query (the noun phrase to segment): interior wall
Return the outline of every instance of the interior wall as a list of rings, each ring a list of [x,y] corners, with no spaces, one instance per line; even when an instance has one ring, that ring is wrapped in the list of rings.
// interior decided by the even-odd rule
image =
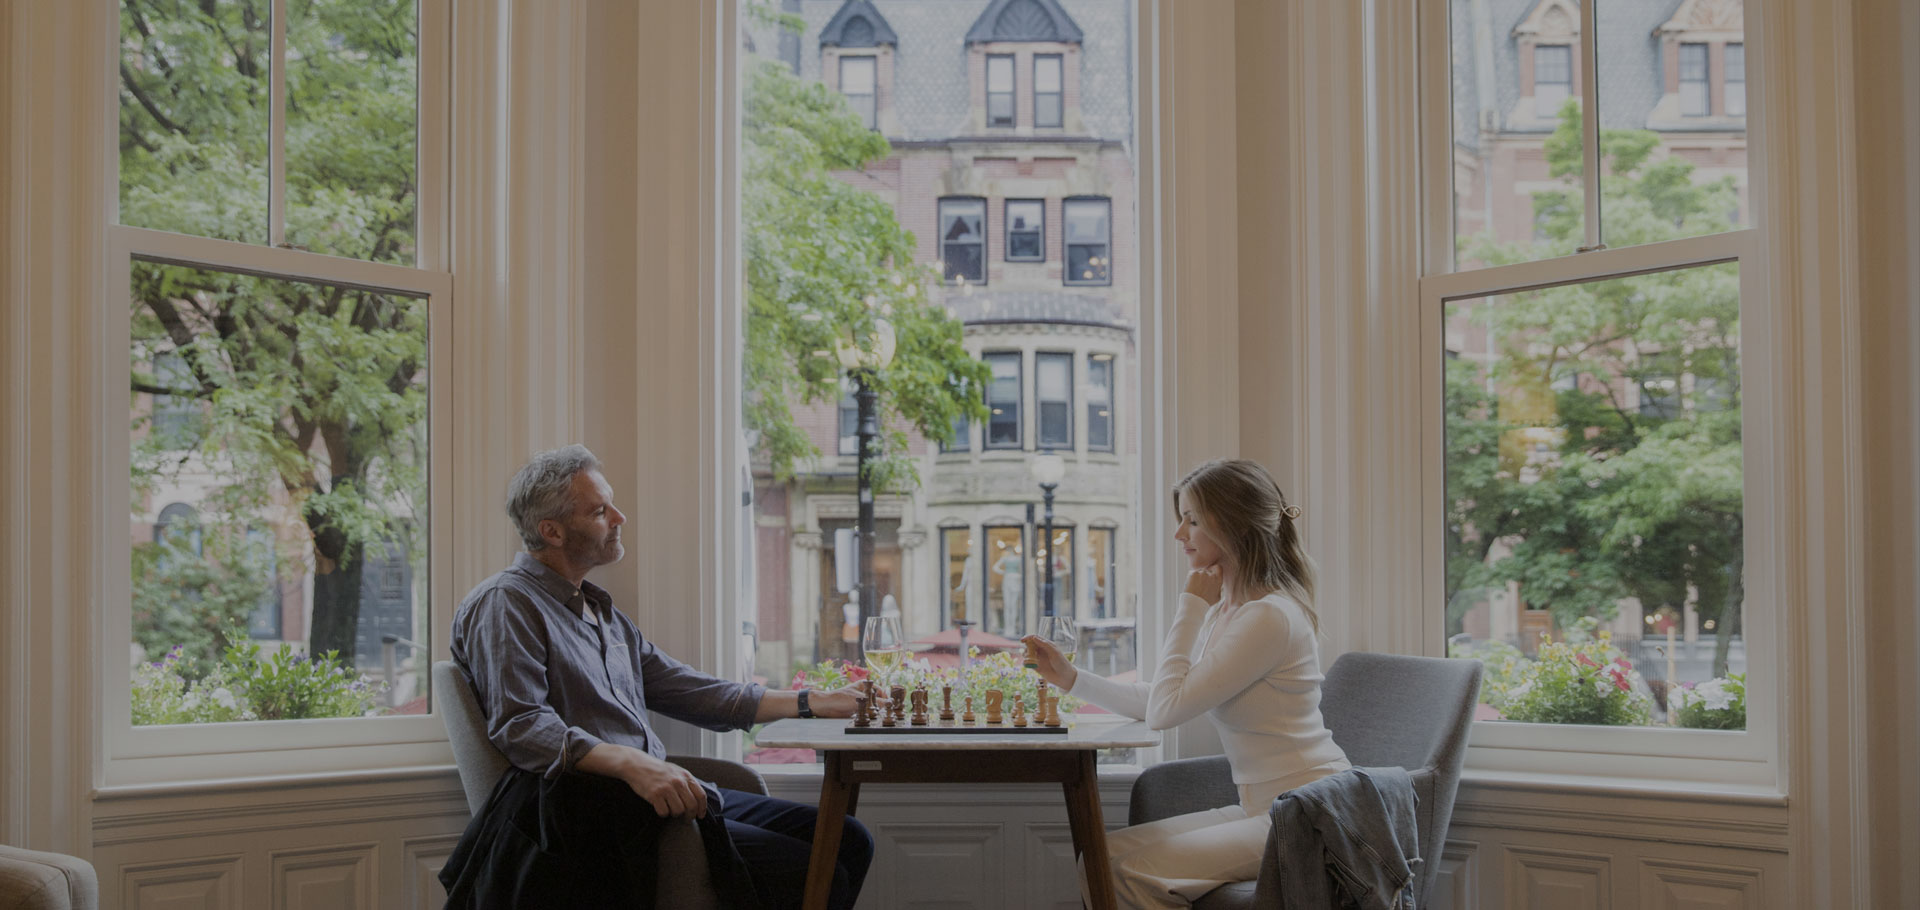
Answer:
[[[1881,906],[1920,898],[1920,820],[1920,678],[1914,660],[1920,653],[1920,587],[1917,583],[1920,509],[1920,325],[1920,52],[1920,6],[1899,0],[1859,0],[1855,3],[1854,82],[1860,136],[1856,146],[1861,197],[1858,260],[1862,306],[1861,367],[1864,374],[1864,483],[1867,489],[1865,602],[1869,607],[1866,659],[1872,686],[1860,695],[1873,701],[1865,736],[1869,780],[1876,791],[1870,823],[1872,886]]]

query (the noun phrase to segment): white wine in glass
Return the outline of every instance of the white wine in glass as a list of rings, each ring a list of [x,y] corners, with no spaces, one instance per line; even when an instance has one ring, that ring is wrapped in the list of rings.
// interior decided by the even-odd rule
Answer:
[[[1077,639],[1074,619],[1070,617],[1054,616],[1046,616],[1040,618],[1036,632],[1037,636],[1048,642],[1058,649],[1069,664],[1073,663],[1077,654]]]
[[[888,679],[892,671],[897,670],[904,662],[906,648],[901,635],[898,618],[892,617],[871,617],[865,620],[862,638],[862,650],[869,668],[882,683]]]

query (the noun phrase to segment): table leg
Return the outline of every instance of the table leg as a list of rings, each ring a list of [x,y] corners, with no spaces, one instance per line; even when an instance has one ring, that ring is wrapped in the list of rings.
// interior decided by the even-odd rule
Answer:
[[[1079,768],[1065,786],[1070,828],[1076,854],[1084,865],[1091,905],[1090,910],[1115,910],[1116,898],[1098,789],[1096,753],[1084,750],[1080,755]]]
[[[857,795],[857,785],[849,785],[842,774],[843,756],[828,751],[824,756],[823,781],[815,832],[812,843],[803,906],[804,910],[826,910],[846,815],[850,813]]]

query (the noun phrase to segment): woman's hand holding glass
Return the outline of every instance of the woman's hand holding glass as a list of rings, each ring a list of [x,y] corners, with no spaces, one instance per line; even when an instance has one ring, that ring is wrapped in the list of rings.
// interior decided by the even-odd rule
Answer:
[[[904,661],[906,650],[897,618],[876,616],[865,620],[861,643],[864,656],[878,686],[884,689],[888,683],[892,672],[900,667]]]
[[[1064,617],[1042,617],[1036,634],[1027,636],[1021,640],[1027,647],[1024,663],[1049,683],[1063,691],[1070,690],[1077,677],[1077,670],[1072,664],[1077,651],[1077,640],[1072,619]]]

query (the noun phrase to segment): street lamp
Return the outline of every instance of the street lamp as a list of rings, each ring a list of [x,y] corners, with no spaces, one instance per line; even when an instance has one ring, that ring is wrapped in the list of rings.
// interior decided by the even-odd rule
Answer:
[[[1043,492],[1044,505],[1043,530],[1045,568],[1043,595],[1043,616],[1055,615],[1054,593],[1055,589],[1054,571],[1053,508],[1054,491],[1064,476],[1066,467],[1063,457],[1050,451],[1034,456],[1030,464],[1031,475]]]
[[[855,396],[858,409],[858,444],[857,469],[858,511],[857,515],[858,557],[857,585],[860,616],[858,628],[865,629],[865,620],[878,614],[878,600],[873,589],[873,568],[875,537],[874,505],[868,470],[877,433],[876,394],[872,382],[876,372],[888,366],[894,353],[896,338],[891,324],[883,318],[875,318],[873,333],[860,345],[850,338],[841,341],[837,350],[838,360],[856,384]]]

